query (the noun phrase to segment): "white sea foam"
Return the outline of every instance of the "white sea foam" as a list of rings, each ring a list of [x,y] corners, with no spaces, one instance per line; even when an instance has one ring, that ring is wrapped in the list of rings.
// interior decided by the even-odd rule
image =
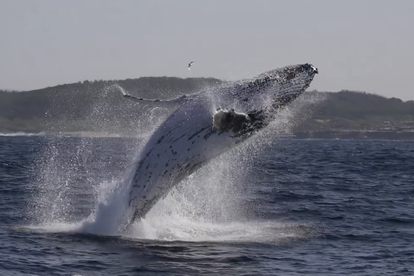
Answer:
[[[28,136],[43,136],[46,134],[43,132],[35,133],[19,132],[13,132],[11,133],[0,133],[0,136],[9,137]]]

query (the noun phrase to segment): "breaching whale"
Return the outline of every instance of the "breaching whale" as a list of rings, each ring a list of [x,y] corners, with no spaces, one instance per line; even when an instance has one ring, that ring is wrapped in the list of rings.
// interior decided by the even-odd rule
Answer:
[[[169,101],[181,104],[154,132],[139,155],[135,164],[135,174],[131,181],[129,189],[129,208],[126,214],[126,227],[139,218],[143,218],[156,203],[160,199],[164,197],[175,185],[214,158],[238,145],[268,125],[277,115],[278,111],[301,95],[309,86],[318,70],[311,63],[288,66],[263,73],[251,79],[227,83],[217,88],[213,94],[203,91],[194,95],[180,97]],[[147,101],[125,93],[124,97],[137,101]]]

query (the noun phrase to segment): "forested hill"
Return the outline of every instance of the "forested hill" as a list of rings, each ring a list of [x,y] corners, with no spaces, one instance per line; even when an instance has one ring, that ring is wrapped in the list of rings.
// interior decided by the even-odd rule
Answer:
[[[158,98],[165,99],[196,92],[202,89],[206,89],[222,84],[221,80],[210,78],[194,78],[184,79],[172,77],[141,77],[143,78],[114,81],[87,81],[24,92],[0,91],[0,133],[9,132],[24,131],[28,132],[49,131],[102,131],[103,124],[106,132],[127,132],[131,128],[136,128],[136,124],[150,108],[144,104],[139,104],[129,101],[121,97],[121,92],[114,89],[108,89],[112,83],[117,83],[131,94],[150,99]],[[299,127],[305,130],[361,129],[374,129],[399,126],[409,126],[414,123],[414,101],[405,102],[395,98],[386,98],[381,96],[359,92],[343,91],[334,93],[313,91],[305,93],[303,97],[313,97],[313,95],[323,95],[324,101],[317,103],[308,121]]]
[[[172,77],[144,77],[137,79],[130,79],[115,81],[95,81],[91,82],[87,81],[44,88],[42,89],[22,92],[8,91],[0,90],[0,117],[11,119],[16,118],[29,119],[40,118],[63,117],[75,119],[83,117],[98,100],[104,97],[109,101],[116,105],[126,101],[121,96],[121,92],[116,89],[107,89],[114,83],[118,84],[131,94],[150,99],[158,98],[163,99],[174,97],[185,94],[192,93],[204,87],[219,84],[220,80],[209,78],[198,78],[184,79]]]
[[[362,92],[346,91],[342,91],[334,93],[326,93],[328,97],[318,108],[316,112],[314,113],[308,129],[317,130],[368,130],[391,129],[396,129],[405,128],[414,130],[414,101],[403,101],[397,98],[388,98],[381,96]]]
[[[130,94],[151,99],[166,99],[185,94],[193,93],[203,88],[218,85],[222,81],[211,78],[198,78],[184,79],[172,77],[141,77],[143,78],[112,81],[87,81],[50,87],[42,89],[22,92],[10,91],[0,91],[0,133],[11,132],[28,132],[51,131],[67,132],[80,131],[102,131],[102,122],[106,123],[104,131],[111,132],[123,132],[140,120],[141,115],[147,111],[150,107],[126,100],[118,89],[114,89],[111,85],[115,83],[121,86]]]

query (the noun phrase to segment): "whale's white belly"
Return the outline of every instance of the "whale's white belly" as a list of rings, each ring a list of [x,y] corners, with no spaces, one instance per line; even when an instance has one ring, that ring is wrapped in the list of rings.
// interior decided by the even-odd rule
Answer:
[[[140,212],[134,216],[143,216],[152,207],[159,198],[163,196],[176,184],[210,160],[231,148],[243,138],[231,137],[231,133],[227,132],[221,133],[213,130],[213,119],[214,113],[210,104],[206,103],[206,99],[200,99],[199,102],[195,101],[188,105],[176,111],[160,128],[156,130],[145,148],[143,149],[133,181],[130,193],[130,205],[133,211]]]

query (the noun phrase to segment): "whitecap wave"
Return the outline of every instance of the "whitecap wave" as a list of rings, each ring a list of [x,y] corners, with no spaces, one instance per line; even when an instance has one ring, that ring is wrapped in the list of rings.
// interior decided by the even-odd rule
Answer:
[[[11,133],[0,133],[0,136],[6,137],[10,137],[27,136],[43,136],[47,135],[43,132],[36,133],[20,132],[13,132]]]

